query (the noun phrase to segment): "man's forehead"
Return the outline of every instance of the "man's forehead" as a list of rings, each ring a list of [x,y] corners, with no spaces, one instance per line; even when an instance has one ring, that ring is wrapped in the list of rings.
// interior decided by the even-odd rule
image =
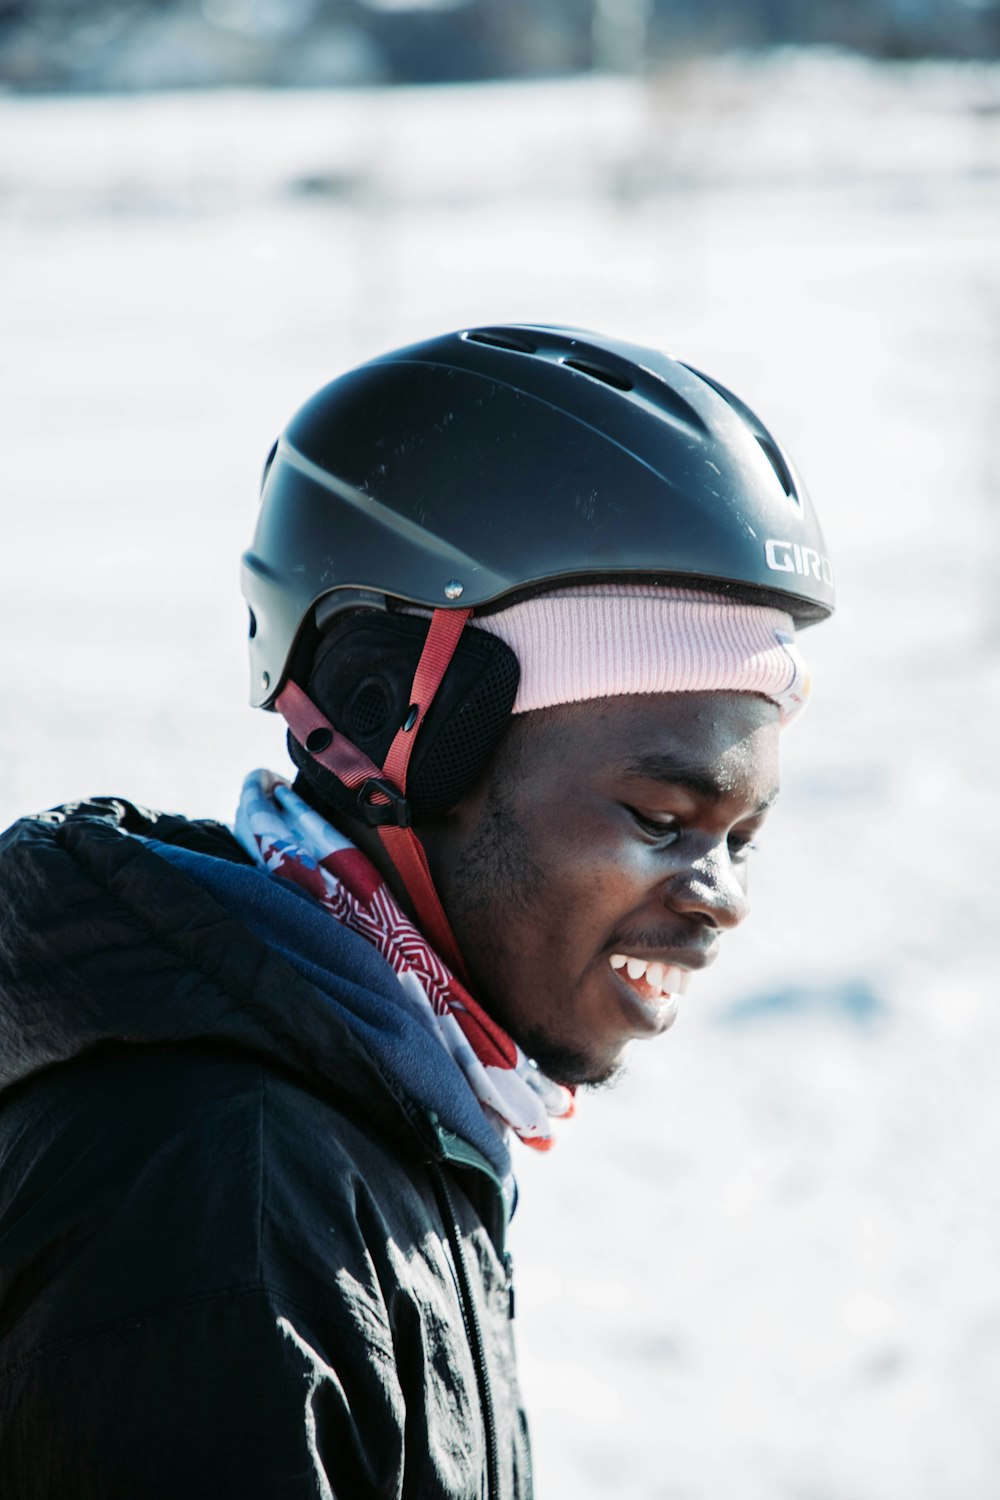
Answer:
[[[732,692],[637,695],[571,706],[579,712],[582,732],[574,735],[567,749],[569,761],[590,762],[595,768],[610,774],[684,785],[707,796],[720,796],[752,782],[762,800],[771,801],[777,795],[778,773],[779,712],[774,704],[758,695]]]

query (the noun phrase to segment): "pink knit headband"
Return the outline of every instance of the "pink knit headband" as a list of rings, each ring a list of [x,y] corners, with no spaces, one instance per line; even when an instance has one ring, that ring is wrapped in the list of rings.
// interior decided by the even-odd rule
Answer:
[[[808,673],[795,643],[792,617],[779,609],[734,601],[713,593],[647,585],[607,584],[569,588],[539,595],[491,614],[473,617],[472,626],[500,637],[515,652],[522,670],[513,712],[521,713],[559,704],[621,695],[709,690],[758,693],[776,702],[786,723],[803,707],[808,691]]]

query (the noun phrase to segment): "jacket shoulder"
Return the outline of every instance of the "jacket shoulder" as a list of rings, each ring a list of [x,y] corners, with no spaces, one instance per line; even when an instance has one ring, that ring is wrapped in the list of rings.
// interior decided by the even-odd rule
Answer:
[[[44,974],[60,966],[64,953],[74,962],[88,945],[100,947],[103,935],[117,941],[115,902],[147,860],[142,839],[155,837],[238,863],[252,863],[233,835],[220,823],[149,812],[119,798],[96,798],[86,802],[67,804],[17,821],[0,836],[0,982],[26,974]]]

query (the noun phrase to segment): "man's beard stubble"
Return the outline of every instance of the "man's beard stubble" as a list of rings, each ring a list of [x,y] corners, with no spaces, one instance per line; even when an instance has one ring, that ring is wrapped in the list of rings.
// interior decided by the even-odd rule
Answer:
[[[462,933],[477,932],[478,971],[474,977],[476,997],[547,1077],[570,1086],[602,1087],[617,1082],[623,1070],[620,1064],[598,1065],[587,1054],[550,1036],[544,1029],[514,1019],[502,995],[493,990],[486,976],[503,971],[504,946],[500,936],[508,920],[537,910],[546,898],[545,871],[533,852],[529,833],[515,807],[512,776],[496,774],[489,783],[481,824],[449,875],[445,903],[462,946]]]

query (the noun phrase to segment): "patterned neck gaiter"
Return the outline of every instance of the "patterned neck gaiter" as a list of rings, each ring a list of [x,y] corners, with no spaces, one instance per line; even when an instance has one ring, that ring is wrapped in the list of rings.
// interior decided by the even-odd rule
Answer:
[[[261,868],[304,889],[333,919],[366,938],[391,965],[407,998],[429,1021],[444,1048],[464,1074],[483,1111],[503,1140],[510,1129],[531,1148],[548,1151],[554,1143],[551,1120],[573,1114],[573,1093],[545,1076],[454,976],[400,908],[376,868],[361,851],[298,796],[284,780],[265,770],[256,770],[245,779],[235,824],[237,838]]]

